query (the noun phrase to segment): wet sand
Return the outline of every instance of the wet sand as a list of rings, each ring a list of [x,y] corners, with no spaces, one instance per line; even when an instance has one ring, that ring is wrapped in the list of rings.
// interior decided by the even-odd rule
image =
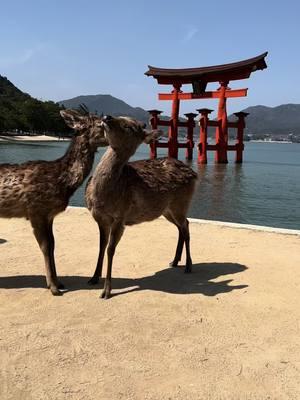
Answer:
[[[55,220],[56,256],[58,274],[69,290],[62,297],[54,297],[46,290],[42,256],[33,236],[28,220],[0,220],[0,398],[17,400],[48,399],[71,399],[198,400],[300,399],[300,309],[299,304],[300,282],[300,235],[282,234],[191,222],[191,247],[194,265],[192,274],[184,274],[182,268],[169,268],[168,264],[174,254],[177,238],[177,229],[163,219],[127,228],[116,252],[113,269],[113,297],[109,300],[99,300],[101,284],[96,287],[88,287],[87,280],[94,270],[98,249],[98,228],[86,210],[70,208]]]

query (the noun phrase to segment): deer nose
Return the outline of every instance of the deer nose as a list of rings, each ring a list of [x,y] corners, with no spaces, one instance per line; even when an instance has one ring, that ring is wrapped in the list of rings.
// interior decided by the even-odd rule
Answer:
[[[113,117],[109,115],[105,115],[102,119],[104,122],[108,122],[112,120],[113,118]]]

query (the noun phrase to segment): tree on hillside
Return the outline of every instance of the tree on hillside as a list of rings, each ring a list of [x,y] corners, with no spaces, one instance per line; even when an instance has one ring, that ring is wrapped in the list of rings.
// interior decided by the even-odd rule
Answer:
[[[36,133],[57,133],[70,134],[70,130],[65,124],[60,115],[60,110],[65,108],[57,103],[50,101],[43,102],[33,98],[29,95],[21,91],[17,88],[6,78],[0,75],[0,130],[1,132],[16,130],[30,131]]]

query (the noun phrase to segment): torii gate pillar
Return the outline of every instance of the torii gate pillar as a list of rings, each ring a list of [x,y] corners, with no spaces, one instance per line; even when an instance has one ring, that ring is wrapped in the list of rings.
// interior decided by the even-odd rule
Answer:
[[[174,158],[178,159],[178,130],[179,110],[179,106],[180,102],[179,99],[179,95],[181,86],[180,82],[179,84],[174,84],[173,87],[174,88],[172,92],[173,97],[172,108],[172,112],[170,124],[168,137],[169,139],[168,156]]]
[[[245,126],[244,115],[238,114],[238,122],[232,122],[228,121],[226,108],[227,98],[243,97],[247,95],[247,88],[231,90],[228,86],[229,82],[237,80],[248,79],[252,72],[265,69],[267,66],[265,59],[268,53],[266,52],[256,57],[234,63],[204,67],[178,69],[160,68],[149,66],[149,70],[144,74],[151,76],[157,80],[158,84],[167,85],[172,85],[173,89],[171,93],[158,93],[159,100],[165,100],[172,101],[172,113],[169,121],[160,118],[152,112],[152,126],[168,126],[168,143],[158,141],[151,145],[151,157],[156,157],[155,153],[156,147],[168,147],[168,157],[178,158],[178,148],[184,148],[189,149],[186,154],[189,160],[192,154],[190,146],[193,141],[191,139],[191,122],[188,117],[186,123],[179,120],[179,110],[180,100],[190,100],[219,99],[218,108],[217,121],[208,121],[208,113],[202,116],[202,133],[199,150],[203,147],[204,153],[199,155],[199,161],[202,163],[206,162],[206,150],[211,150],[215,151],[215,163],[228,163],[227,151],[237,151],[236,163],[242,162],[243,141],[242,136],[243,130]],[[207,126],[216,127],[216,143],[208,146],[205,137],[205,131],[207,135]],[[228,145],[228,128],[238,128],[238,134],[237,143],[234,145]],[[186,127],[188,131],[187,143],[178,142],[178,127]],[[212,91],[206,91],[207,84],[216,82],[220,84],[219,89]],[[193,92],[181,92],[181,85],[192,84]]]
[[[228,163],[227,155],[228,135],[227,109],[226,108],[226,91],[228,88],[228,83],[229,82],[225,81],[220,83],[220,87],[218,90],[220,93],[218,109],[218,114],[217,119],[219,124],[216,129],[216,141],[217,149],[215,153],[215,163]]]

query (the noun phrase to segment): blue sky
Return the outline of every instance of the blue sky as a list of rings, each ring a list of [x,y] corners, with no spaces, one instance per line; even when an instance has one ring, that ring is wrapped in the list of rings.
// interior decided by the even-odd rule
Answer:
[[[249,80],[234,82],[231,87],[249,87],[248,98],[228,100],[229,112],[238,111],[248,106],[260,104],[274,106],[284,103],[300,103],[300,2],[288,0],[281,2],[254,0],[250,2],[229,0],[225,1],[183,1],[171,0],[132,1],[46,0],[6,1],[2,0],[0,10],[0,74],[6,76],[21,89],[40,99],[60,100],[83,94],[111,94],[135,106],[140,106],[146,109],[156,107],[170,114],[170,103],[157,101],[157,92],[169,91],[169,86],[158,86],[155,79],[144,76],[148,64],[163,67],[188,67],[212,65],[236,61],[255,56],[265,51],[270,51],[267,59],[268,69],[254,73]],[[216,101],[186,102],[182,103],[181,113],[193,111],[198,107],[217,108]]]

